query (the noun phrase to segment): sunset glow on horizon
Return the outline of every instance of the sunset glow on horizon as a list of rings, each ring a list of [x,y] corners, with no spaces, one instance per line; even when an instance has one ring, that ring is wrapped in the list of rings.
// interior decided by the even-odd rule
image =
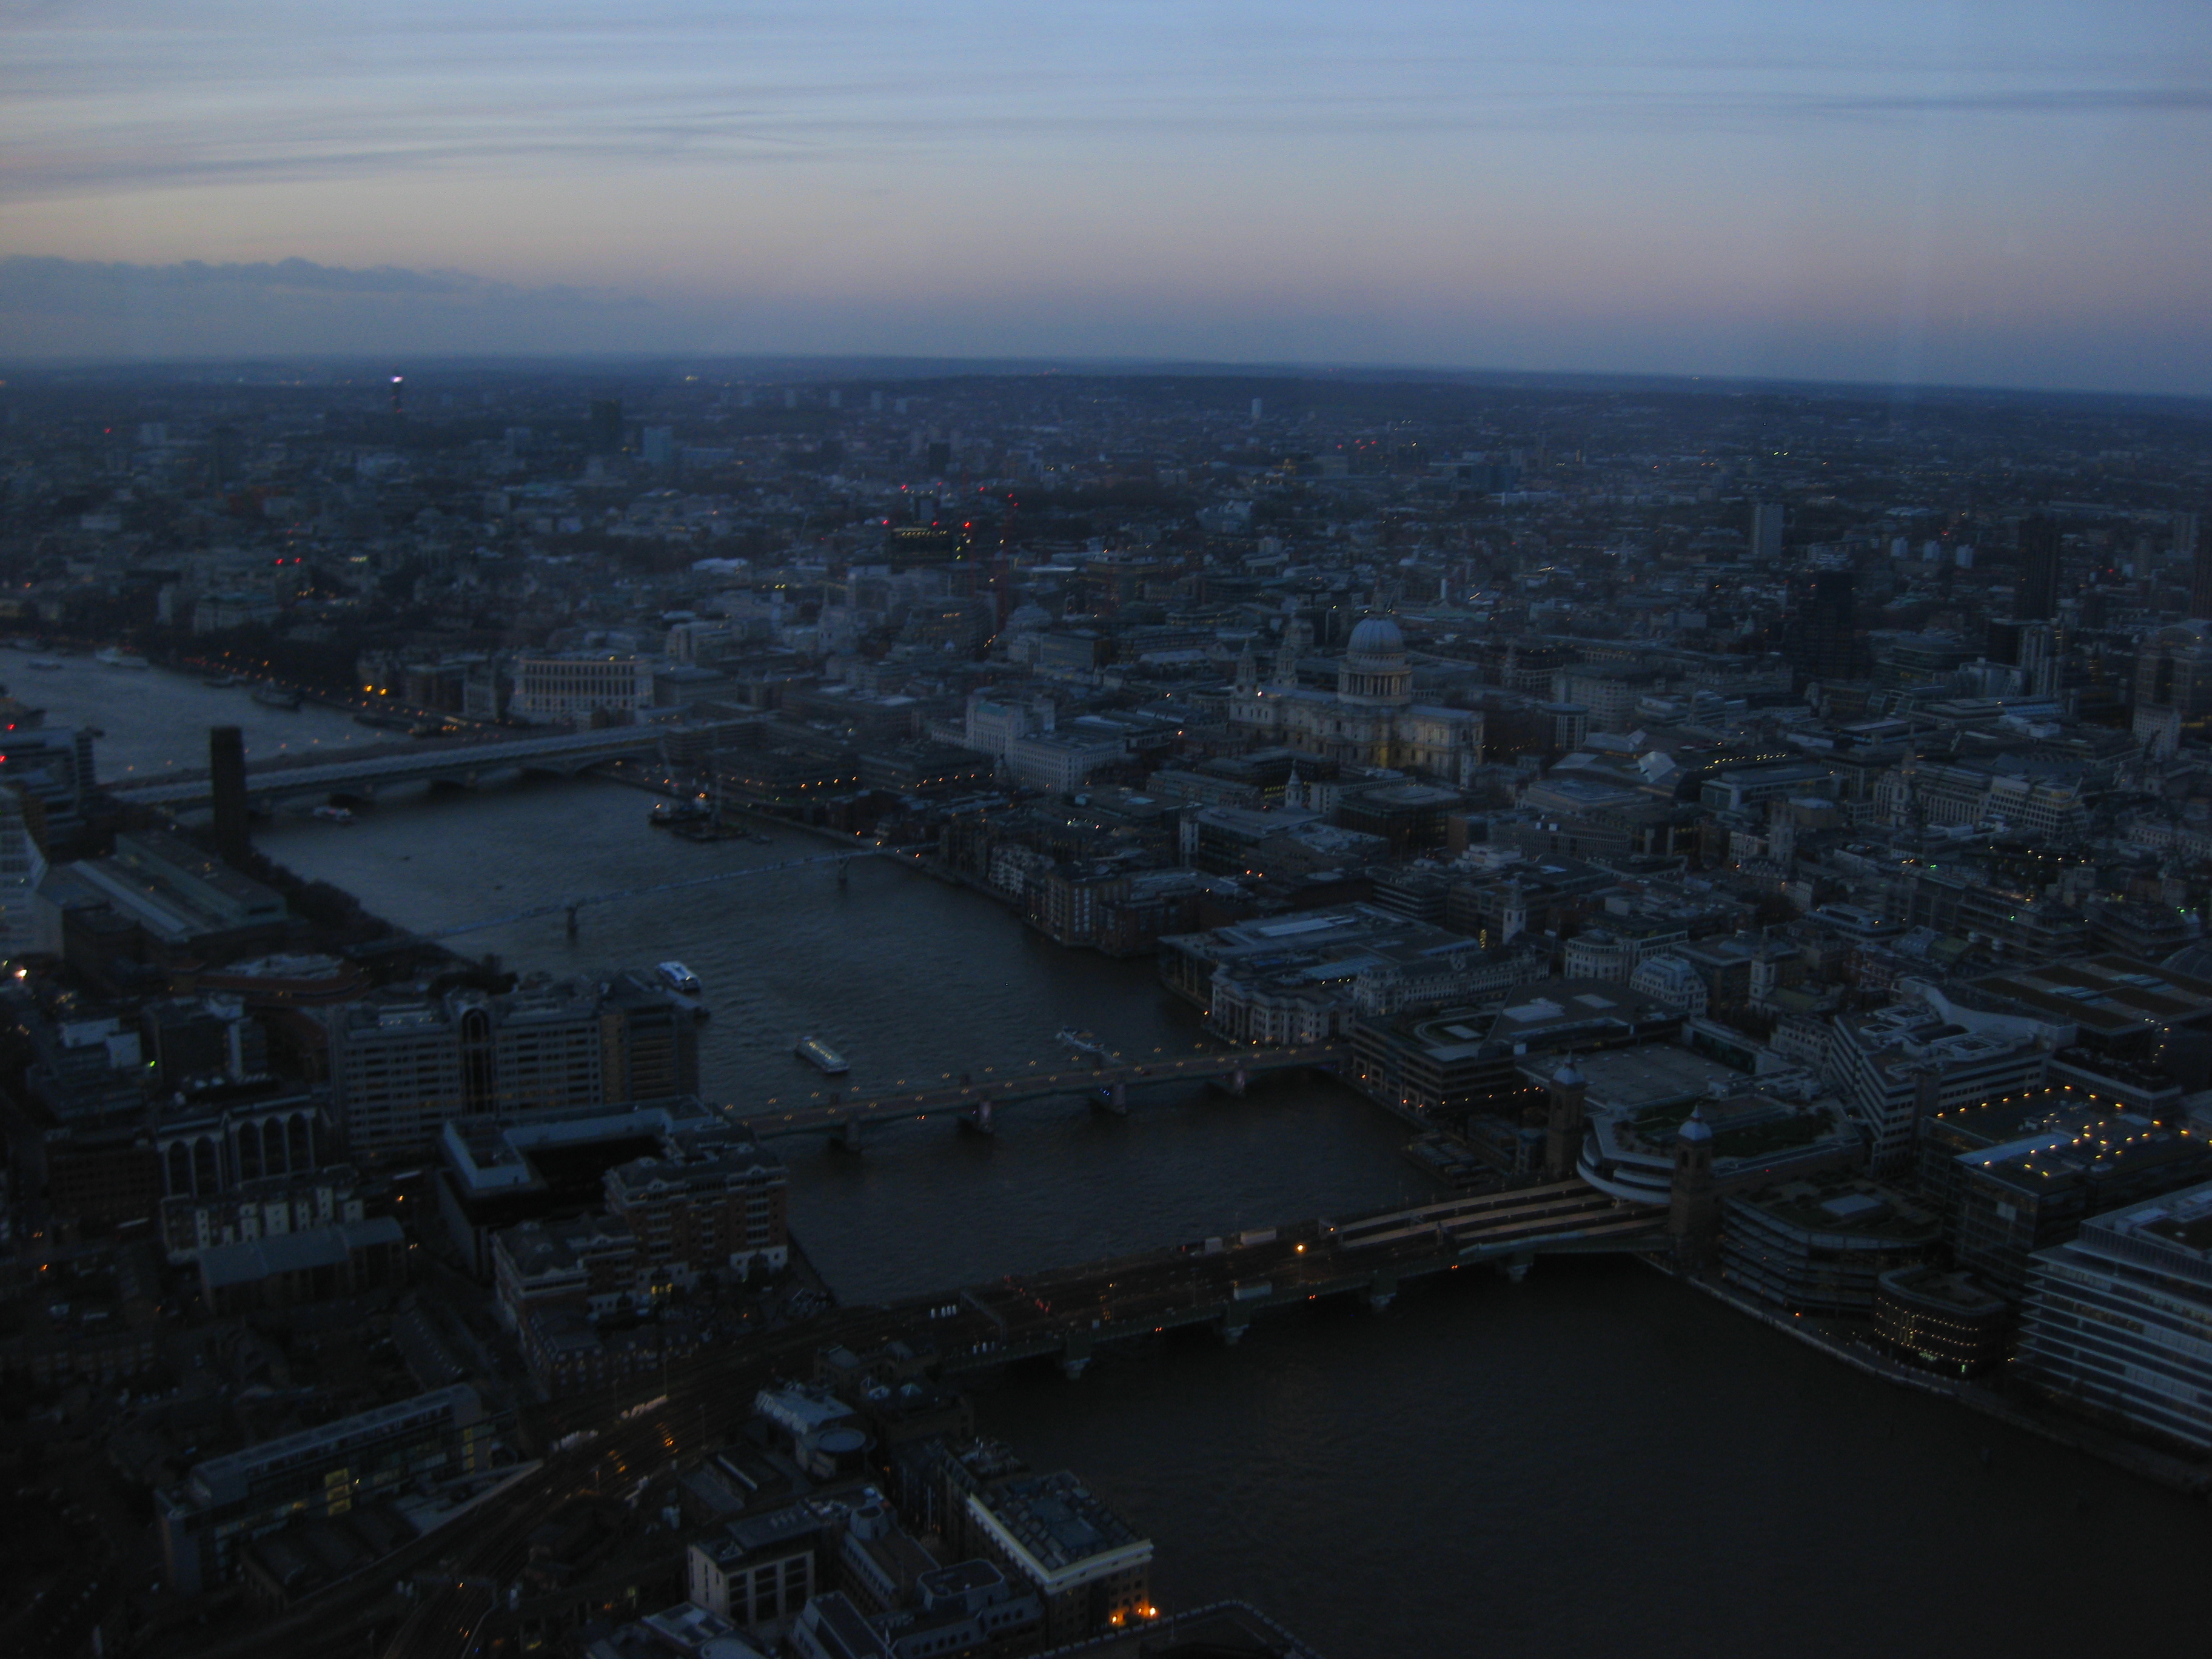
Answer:
[[[768,352],[1335,362],[2106,388],[2197,394],[2212,386],[2212,323],[2200,298],[2212,235],[2212,185],[2202,161],[2212,101],[2212,15],[2180,4],[1491,7],[1389,5],[758,6],[394,5],[324,15],[260,1],[66,0],[0,10],[8,56],[0,357],[184,356],[274,351]]]

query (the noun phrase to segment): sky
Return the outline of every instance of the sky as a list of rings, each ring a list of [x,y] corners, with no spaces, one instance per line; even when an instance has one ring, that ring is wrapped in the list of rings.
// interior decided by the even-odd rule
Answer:
[[[348,7],[289,0],[0,0],[0,359],[623,352],[1171,359],[2065,387],[2205,395],[2212,380],[2212,5],[2154,1],[1655,1],[1637,4],[1202,0],[751,3],[747,0],[392,0]]]

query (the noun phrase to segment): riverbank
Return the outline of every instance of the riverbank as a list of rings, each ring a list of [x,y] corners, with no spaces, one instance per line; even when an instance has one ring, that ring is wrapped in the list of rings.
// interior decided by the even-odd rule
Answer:
[[[2017,1399],[1984,1383],[1940,1376],[1898,1362],[1816,1322],[1773,1308],[1709,1275],[1686,1273],[1662,1257],[1647,1253],[1640,1258],[1649,1266],[1741,1314],[1870,1377],[1948,1401],[2105,1462],[2201,1502],[2212,1498],[2212,1464],[2192,1461],[2126,1437],[2093,1423]]]

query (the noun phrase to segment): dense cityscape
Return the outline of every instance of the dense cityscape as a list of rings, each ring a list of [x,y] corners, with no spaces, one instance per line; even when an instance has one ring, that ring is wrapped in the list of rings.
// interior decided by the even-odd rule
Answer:
[[[1038,1422],[1170,1366],[1286,1340],[1345,1352],[1600,1286],[1627,1305],[1691,1308],[1778,1367],[1808,1355],[1859,1413],[1894,1395],[1981,1463],[2047,1456],[2058,1504],[2187,1498],[2160,1534],[2194,1559],[2212,1443],[2212,416],[2186,400],[1595,377],[1282,374],[754,359],[515,367],[459,362],[22,370],[0,386],[0,1042],[9,1652],[208,1656],[279,1651],[854,1659],[1432,1651],[1340,1585],[1231,1580],[1165,1540],[1194,1492],[1052,1455]],[[1080,1225],[1012,1154],[1048,1119],[1128,1146],[1218,1112],[1260,1141],[1331,1129],[1388,1142],[1389,1173],[1248,1188],[1210,1168],[1164,1234],[1134,1199],[1112,1230]],[[901,1162],[956,1136],[998,1186],[899,1194]],[[1443,1589],[1467,1652],[1561,1651]],[[1241,1468],[1240,1507],[1264,1510],[1298,1486],[1294,1461]],[[988,1200],[1031,1233],[931,1258]],[[841,1240],[844,1217],[906,1205],[896,1251]],[[1407,1382],[1392,1411],[1453,1415]]]

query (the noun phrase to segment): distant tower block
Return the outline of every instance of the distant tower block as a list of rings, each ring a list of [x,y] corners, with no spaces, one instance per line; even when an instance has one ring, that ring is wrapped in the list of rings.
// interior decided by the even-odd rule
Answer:
[[[1753,556],[1769,559],[1778,558],[1783,552],[1784,531],[1784,509],[1779,502],[1759,501],[1753,505],[1749,540],[1749,551]]]
[[[2019,565],[2014,614],[2018,620],[2050,622],[2056,618],[2061,562],[2061,539],[2058,524],[2039,514],[2022,520],[2019,528]]]
[[[1249,417],[1251,422],[1256,423],[1263,418],[1264,411],[1264,398],[1256,397],[1251,399]]]
[[[210,729],[210,768],[213,813],[213,829],[218,857],[235,867],[246,864],[251,854],[244,749],[241,727],[221,725]]]

